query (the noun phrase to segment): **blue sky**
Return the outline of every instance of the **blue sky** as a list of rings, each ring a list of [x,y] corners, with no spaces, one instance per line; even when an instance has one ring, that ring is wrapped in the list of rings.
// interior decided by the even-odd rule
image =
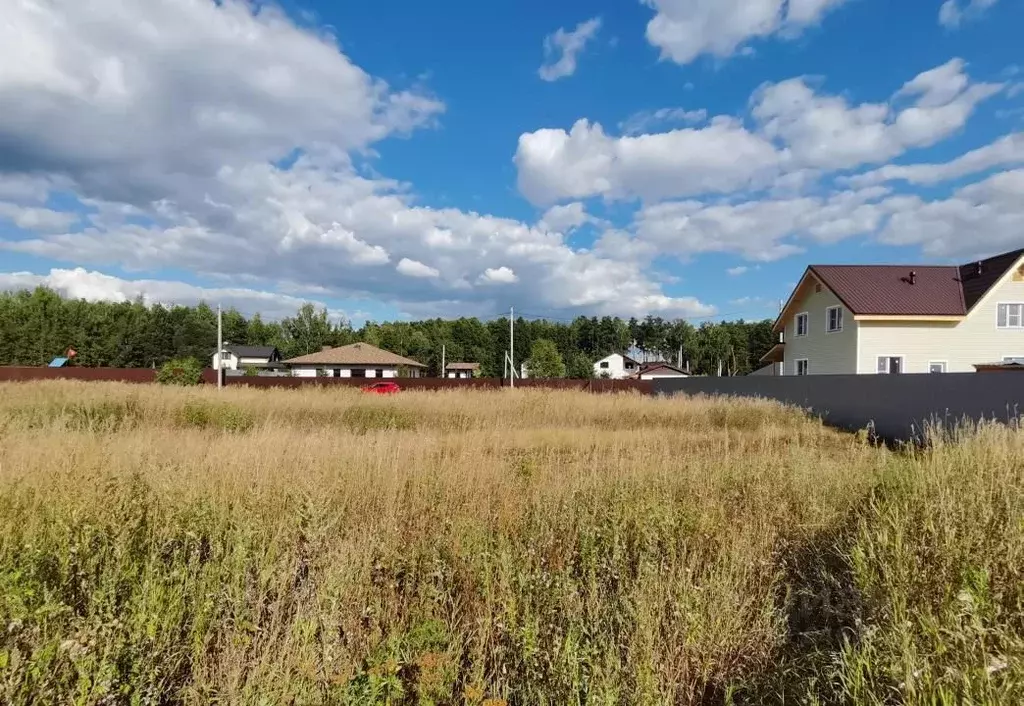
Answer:
[[[1010,0],[650,0],[630,2],[471,2],[373,4],[289,0],[277,5],[205,0],[160,0],[33,3],[17,0],[0,30],[9,60],[1,70],[0,143],[0,286],[13,289],[43,283],[85,298],[191,302],[201,298],[280,317],[310,299],[352,319],[499,314],[512,306],[528,314],[567,318],[580,314],[658,315],[668,318],[768,318],[810,262],[955,262],[1024,246],[1024,60],[1019,40],[1024,4]]]

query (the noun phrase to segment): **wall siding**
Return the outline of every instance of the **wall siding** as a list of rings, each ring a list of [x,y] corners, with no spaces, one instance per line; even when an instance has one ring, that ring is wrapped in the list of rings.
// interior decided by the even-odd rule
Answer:
[[[809,375],[833,374],[847,374],[856,372],[857,358],[857,324],[849,310],[843,307],[843,330],[835,333],[826,333],[826,310],[832,306],[841,305],[840,300],[825,286],[817,294],[813,289],[792,307],[793,314],[786,322],[784,337],[784,366],[783,375],[796,375],[796,360],[801,359],[809,360]],[[808,335],[796,337],[796,315],[805,312],[809,315]]]
[[[624,379],[636,372],[636,365],[627,370],[624,357],[620,354],[612,354],[596,362],[593,367],[595,377],[600,378],[605,375],[610,379]],[[607,368],[602,368],[600,364],[606,362],[609,364]]]
[[[397,368],[380,366],[339,366],[335,365],[299,366],[291,367],[294,375],[301,377],[315,377],[319,369],[324,370],[327,377],[352,378],[352,369],[361,369],[365,371],[365,379],[376,379],[376,370],[382,370],[382,378],[398,378]]]
[[[875,373],[878,355],[904,355],[904,373],[927,373],[931,361],[946,361],[948,372],[974,372],[974,363],[999,362],[1004,356],[1024,354],[1024,329],[997,329],[997,308],[999,303],[1024,302],[1024,282],[1014,282],[1011,277],[998,286],[962,321],[957,323],[915,322],[860,322],[860,352],[859,373]]]

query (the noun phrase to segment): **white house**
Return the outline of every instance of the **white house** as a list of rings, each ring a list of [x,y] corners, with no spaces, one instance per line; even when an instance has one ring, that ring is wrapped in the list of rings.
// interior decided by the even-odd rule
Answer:
[[[273,346],[250,346],[227,344],[220,352],[214,351],[212,358],[212,368],[217,369],[222,367],[226,370],[238,370],[250,367],[263,368],[273,367],[281,361],[281,356],[277,348]]]
[[[326,347],[320,351],[284,361],[284,365],[291,369],[293,375],[299,377],[315,377],[320,376],[350,378],[378,378],[419,377],[420,371],[427,366],[416,361],[384,350],[366,343],[357,343],[334,348]]]
[[[454,362],[449,363],[445,366],[444,377],[455,379],[466,379],[471,378],[478,374],[481,367],[479,363]]]
[[[594,363],[594,376],[598,378],[623,379],[635,375],[641,365],[631,358],[622,354],[614,353]]]
[[[1024,360],[1024,248],[960,266],[879,265],[809,266],[778,317],[774,329],[781,338],[761,362],[780,362],[783,375],[974,372],[976,365]]]

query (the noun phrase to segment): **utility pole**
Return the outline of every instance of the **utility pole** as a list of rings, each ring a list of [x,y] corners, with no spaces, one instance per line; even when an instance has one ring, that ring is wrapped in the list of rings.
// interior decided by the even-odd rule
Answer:
[[[445,344],[442,344],[442,355],[440,376],[443,378],[446,378],[446,348]]]
[[[217,386],[219,390],[223,385],[223,362],[222,357],[223,351],[222,328],[222,308],[218,302],[217,319],[217,368],[216,372],[217,378]]]
[[[510,307],[510,348],[509,352],[510,382],[510,388],[514,388],[515,371],[514,360],[514,307]]]

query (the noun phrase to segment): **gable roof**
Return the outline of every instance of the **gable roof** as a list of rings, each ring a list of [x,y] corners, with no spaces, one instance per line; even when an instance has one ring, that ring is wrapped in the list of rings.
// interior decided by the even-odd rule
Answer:
[[[959,268],[954,266],[856,265],[812,265],[809,269],[826,286],[855,314],[892,315],[962,315],[966,313],[959,277]],[[914,273],[914,283],[910,284],[910,272]]]
[[[224,346],[224,350],[238,357],[255,358],[272,358],[277,351],[277,348],[273,346],[253,346],[229,344]]]
[[[640,370],[632,377],[638,377],[659,370],[665,370],[675,372],[689,377],[689,373],[665,361],[660,361],[658,362],[641,363]]]
[[[969,311],[1002,277],[1024,254],[1024,248],[994,256],[987,259],[960,266],[959,273],[966,307]]]
[[[319,351],[283,361],[289,365],[377,365],[393,367],[404,366],[422,368],[426,366],[414,360],[387,351],[366,343],[357,343]]]
[[[789,313],[795,298],[809,276],[827,286],[854,315],[905,316],[965,316],[1024,254],[1023,248],[959,266],[903,265],[813,265],[809,266],[778,317],[774,330],[778,330]]]
[[[622,353],[611,353],[600,359],[594,362],[599,363],[615,356],[620,356],[623,360],[625,362],[633,363],[634,365],[638,365],[638,362],[627,355]]]

